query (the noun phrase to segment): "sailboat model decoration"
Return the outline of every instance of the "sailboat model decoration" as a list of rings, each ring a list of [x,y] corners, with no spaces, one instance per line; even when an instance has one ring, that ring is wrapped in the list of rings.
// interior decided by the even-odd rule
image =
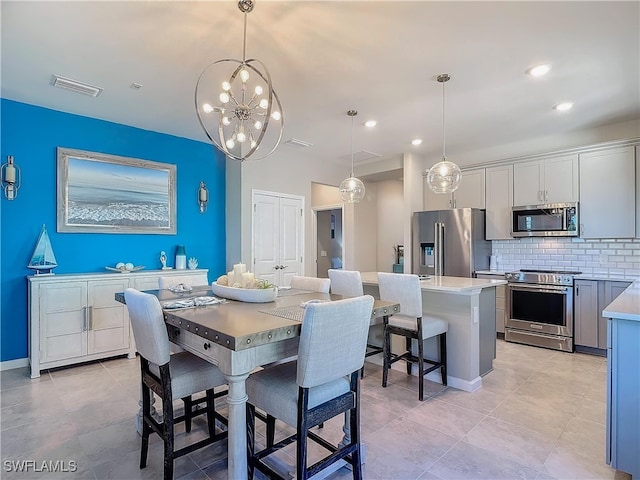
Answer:
[[[35,248],[28,266],[30,268],[36,270],[36,275],[53,275],[52,269],[58,266],[45,225],[43,225]]]

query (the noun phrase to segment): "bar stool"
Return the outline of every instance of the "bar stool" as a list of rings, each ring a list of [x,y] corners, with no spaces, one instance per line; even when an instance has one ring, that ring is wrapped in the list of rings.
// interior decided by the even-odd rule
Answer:
[[[359,371],[363,365],[370,319],[374,300],[372,296],[367,295],[338,301],[310,304],[305,308],[300,335],[298,360],[253,373],[245,382],[248,396],[247,411],[248,465],[251,479],[255,468],[272,478],[283,478],[263,459],[277,450],[296,441],[296,478],[300,480],[309,478],[342,458],[351,464],[355,480],[362,478],[360,454],[360,386]],[[296,433],[274,444],[275,428],[267,429],[267,448],[255,453],[255,420],[256,408],[266,412],[268,422],[275,424],[276,417],[296,429]],[[309,429],[345,412],[349,413],[349,439],[343,444],[334,445]],[[329,451],[329,455],[311,466],[307,466],[307,438],[314,441]]]
[[[330,289],[330,278],[323,278],[300,276],[291,276],[290,286],[291,288],[310,291],[324,293],[329,293]]]
[[[150,433],[155,432],[162,438],[164,445],[164,480],[173,479],[173,463],[174,459],[228,437],[227,431],[215,433],[215,418],[226,425],[228,420],[215,411],[215,397],[214,388],[227,384],[224,376],[216,366],[188,352],[183,352],[170,355],[170,345],[161,307],[157,297],[128,288],[124,294],[138,351],[140,355],[142,398],[142,435],[140,465],[141,469],[146,467]],[[207,422],[209,437],[186,446],[178,450],[174,450],[174,424],[185,420],[185,429],[189,433],[191,417],[207,413]],[[150,410],[150,396],[151,390],[162,399],[163,423],[158,423],[152,416]],[[206,392],[206,409],[195,413],[191,412],[191,395],[202,391]],[[181,398],[185,404],[185,414],[174,418],[173,402]]]
[[[415,363],[418,367],[419,385],[419,401],[424,399],[424,375],[437,369],[441,369],[442,384],[447,386],[446,351],[446,333],[448,329],[448,322],[443,318],[423,315],[422,300],[419,277],[411,274],[400,274],[379,272],[378,277],[380,300],[399,302],[401,314],[391,315],[385,323],[384,332],[383,354],[384,358],[382,387],[387,387],[388,371],[393,363],[404,359],[407,363],[407,374],[411,374],[411,365]],[[439,340],[439,360],[424,359],[424,340],[437,336]],[[398,355],[391,355],[391,334],[404,336],[406,343],[406,351]],[[412,353],[412,339],[417,339],[417,356]],[[431,366],[425,369],[425,363]]]

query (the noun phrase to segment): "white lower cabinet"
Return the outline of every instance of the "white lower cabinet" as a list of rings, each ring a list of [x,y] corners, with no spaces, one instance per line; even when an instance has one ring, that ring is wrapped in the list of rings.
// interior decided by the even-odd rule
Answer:
[[[505,328],[505,307],[506,285],[496,285],[496,311],[495,315],[496,321],[496,333],[504,334]],[[475,278],[504,279],[504,273],[497,273],[477,273]]]
[[[41,370],[125,354],[131,358],[135,357],[135,346],[126,306],[115,300],[115,293],[123,291],[130,286],[142,290],[158,289],[158,276],[187,275],[208,270],[167,270],[141,273],[89,274],[69,274],[46,276],[28,276],[29,328],[29,358],[32,378],[39,377]]]

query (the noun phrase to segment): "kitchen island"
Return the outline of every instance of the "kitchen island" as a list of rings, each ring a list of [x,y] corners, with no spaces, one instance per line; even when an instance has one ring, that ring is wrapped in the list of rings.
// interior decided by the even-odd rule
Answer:
[[[639,369],[640,361],[640,280],[637,280],[602,311],[603,317],[608,318],[607,353],[607,378],[606,461],[612,467],[630,474],[635,479],[640,477],[640,373]]]
[[[486,279],[440,276],[433,276],[421,282],[423,313],[442,317],[450,323],[447,335],[447,382],[449,386],[470,392],[482,387],[482,376],[492,370],[492,362],[495,357],[496,327],[495,322],[495,300],[496,286],[506,284],[504,279]],[[379,298],[377,272],[361,272],[364,293]],[[425,343],[426,357],[434,354],[437,350],[435,339],[427,339]],[[433,372],[426,377],[440,380],[439,373]]]

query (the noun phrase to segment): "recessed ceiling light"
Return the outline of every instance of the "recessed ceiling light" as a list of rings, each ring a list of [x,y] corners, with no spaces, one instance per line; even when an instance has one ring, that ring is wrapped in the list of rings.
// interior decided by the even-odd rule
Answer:
[[[547,64],[542,64],[529,68],[526,72],[526,73],[532,76],[537,77],[543,76],[547,74],[550,70],[551,66]]]
[[[376,126],[377,125],[377,121],[373,120],[367,120],[364,125],[367,127],[372,128]]]
[[[422,139],[417,138],[411,141],[412,145],[417,146],[421,144],[422,143]]]
[[[563,102],[554,106],[553,108],[558,111],[566,111],[570,110],[573,106],[573,103],[571,102]]]

